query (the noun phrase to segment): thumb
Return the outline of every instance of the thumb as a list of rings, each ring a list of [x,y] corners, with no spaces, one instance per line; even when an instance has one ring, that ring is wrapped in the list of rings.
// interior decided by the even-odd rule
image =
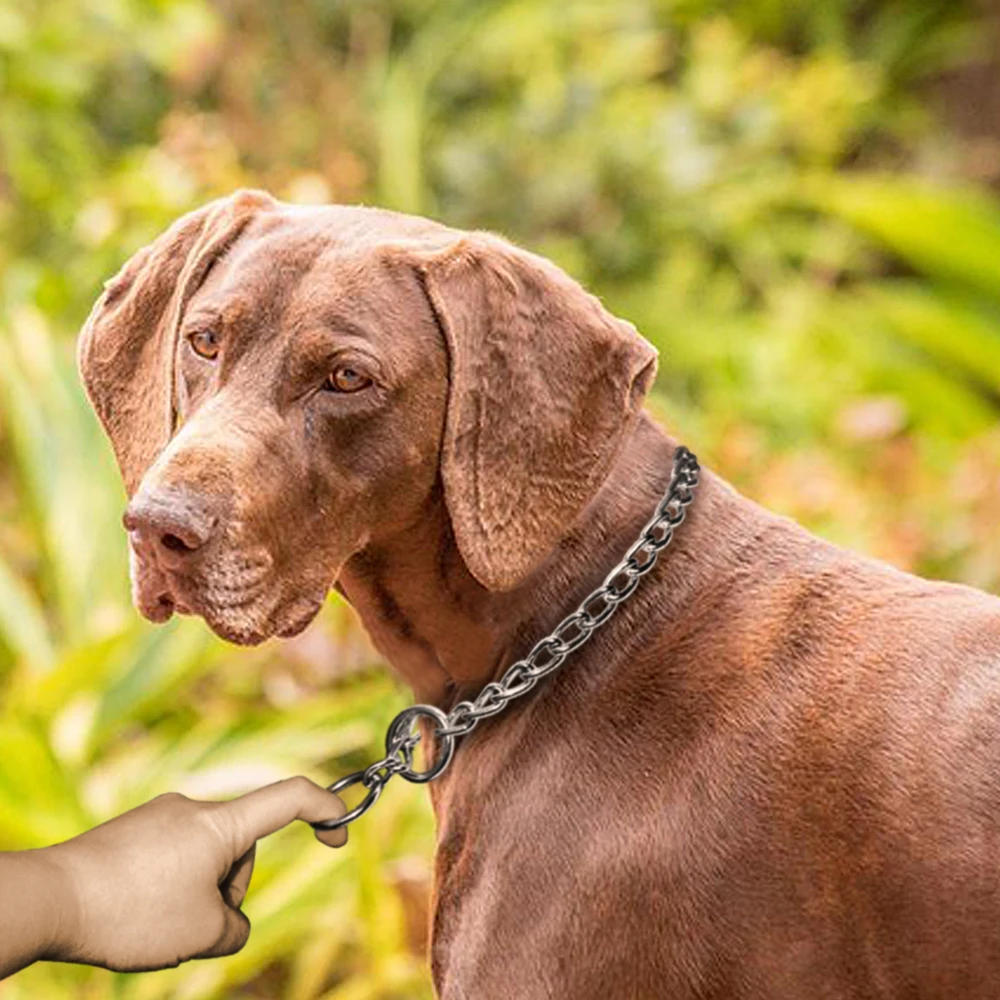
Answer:
[[[242,854],[259,839],[277,831],[297,819],[312,823],[337,818],[345,814],[346,808],[340,798],[304,776],[298,776],[274,783],[222,804],[221,808],[226,812],[236,834],[238,853]],[[324,832],[321,840],[330,846],[342,846],[347,840],[347,828]]]

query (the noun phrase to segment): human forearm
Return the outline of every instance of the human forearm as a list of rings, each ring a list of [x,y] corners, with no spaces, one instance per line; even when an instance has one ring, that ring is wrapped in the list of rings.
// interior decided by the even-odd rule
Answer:
[[[14,852],[0,852],[0,979],[10,975],[39,959],[56,957],[61,937],[71,917],[69,910],[73,902],[62,871],[45,849]]]

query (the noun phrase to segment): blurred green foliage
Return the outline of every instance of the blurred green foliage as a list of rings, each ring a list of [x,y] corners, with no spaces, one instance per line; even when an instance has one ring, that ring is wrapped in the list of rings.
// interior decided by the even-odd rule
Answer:
[[[989,5],[929,0],[713,0],[302,0],[0,0],[0,850],[63,839],[168,789],[224,798],[293,772],[328,781],[376,753],[384,723],[405,698],[338,601],[300,639],[247,652],[225,647],[190,620],[154,630],[138,622],[128,602],[121,491],[106,445],[76,383],[71,339],[105,278],[180,212],[239,185],[264,186],[290,201],[367,201],[501,232],[562,263],[661,348],[661,373],[651,405],[666,424],[744,492],[836,540],[914,570],[1000,590],[1000,244],[1000,206],[974,179],[998,179],[996,149],[959,139],[940,110],[936,81],[988,56]],[[318,848],[307,829],[288,829],[262,845],[246,909],[255,927],[246,950],[234,958],[135,977],[64,966],[38,966],[0,985],[0,998],[288,997],[294,1000],[430,996],[424,957],[432,824],[423,791],[394,785],[375,818],[359,823],[345,852]]]

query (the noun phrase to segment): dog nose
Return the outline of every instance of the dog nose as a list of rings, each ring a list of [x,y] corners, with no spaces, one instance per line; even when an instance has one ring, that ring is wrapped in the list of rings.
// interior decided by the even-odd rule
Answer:
[[[123,516],[124,527],[140,544],[181,556],[194,552],[203,547],[210,539],[216,520],[209,510],[207,500],[185,491],[173,490],[160,490],[151,492],[141,491],[130,502]]]

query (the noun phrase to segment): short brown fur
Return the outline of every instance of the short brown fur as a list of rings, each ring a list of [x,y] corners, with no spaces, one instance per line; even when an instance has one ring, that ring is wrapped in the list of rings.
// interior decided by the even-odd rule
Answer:
[[[708,470],[675,542],[629,602],[555,677],[464,741],[449,772],[432,790],[439,831],[432,950],[434,981],[445,1000],[564,998],[987,998],[1000,994],[1000,739],[1000,600],[967,587],[919,579],[829,544],[759,507]],[[379,648],[420,697],[447,707],[501,673],[604,578],[648,518],[668,483],[676,442],[639,409],[656,367],[653,349],[554,266],[489,234],[464,234],[424,220],[357,207],[293,208],[251,191],[196,211],[128,263],[94,310],[80,342],[81,373],[117,453],[128,492],[136,605],[156,621],[177,610],[199,613],[223,636],[244,643],[305,628],[332,584],[354,605]],[[374,380],[357,395],[321,394],[324,375],[345,357]],[[214,363],[192,355],[187,335],[209,325],[222,344]]]

